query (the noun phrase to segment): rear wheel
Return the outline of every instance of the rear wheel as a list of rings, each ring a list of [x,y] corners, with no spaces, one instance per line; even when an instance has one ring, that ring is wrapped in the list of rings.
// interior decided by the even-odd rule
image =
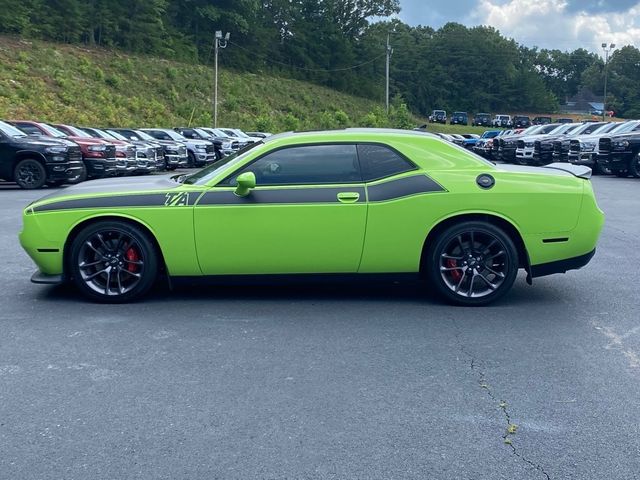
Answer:
[[[146,233],[138,227],[124,222],[106,221],[90,225],[81,231],[73,241],[70,251],[69,266],[75,285],[87,298],[106,303],[120,303],[130,301],[141,297],[151,288],[156,279],[158,271],[158,259],[156,249]]]
[[[24,159],[17,164],[14,170],[14,180],[22,189],[37,189],[42,188],[45,184],[47,179],[46,170],[42,163],[34,159]]]
[[[425,267],[430,282],[447,301],[454,304],[466,306],[476,306],[485,305],[498,299],[510,290],[516,278],[518,269],[518,253],[513,241],[503,230],[489,223],[477,221],[468,221],[449,227],[438,236],[429,248]]]

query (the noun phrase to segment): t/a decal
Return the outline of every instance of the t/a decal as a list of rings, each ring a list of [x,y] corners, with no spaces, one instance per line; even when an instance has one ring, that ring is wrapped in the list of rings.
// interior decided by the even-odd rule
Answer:
[[[167,193],[166,196],[165,206],[175,207],[180,206],[189,206],[189,193],[185,192],[178,192],[176,193]]]

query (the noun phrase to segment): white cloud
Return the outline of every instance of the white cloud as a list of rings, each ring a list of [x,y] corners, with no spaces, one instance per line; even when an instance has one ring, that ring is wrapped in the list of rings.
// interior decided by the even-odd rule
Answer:
[[[603,42],[614,43],[620,46],[629,44],[636,45],[640,43],[640,2],[624,11],[612,13],[593,13],[571,10],[567,0],[481,0],[473,15],[473,22],[495,27],[505,36],[513,38],[520,43],[529,46],[537,46],[543,48],[556,48],[562,50],[571,50],[582,47],[595,52],[602,52],[601,46]]]

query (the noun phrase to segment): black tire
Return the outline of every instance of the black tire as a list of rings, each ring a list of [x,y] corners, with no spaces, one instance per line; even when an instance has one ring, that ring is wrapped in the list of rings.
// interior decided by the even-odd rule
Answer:
[[[196,160],[195,156],[192,152],[188,152],[188,155],[187,168],[195,168],[196,166]]]
[[[90,225],[80,231],[71,244],[67,266],[74,283],[81,293],[91,300],[103,303],[123,303],[138,299],[145,295],[156,281],[159,267],[158,253],[152,241],[142,229],[126,222],[114,221],[102,221]]]
[[[611,174],[611,170],[607,168],[606,169],[597,161],[595,161],[593,167],[592,166],[592,171],[594,175],[600,175]]]
[[[628,173],[635,178],[640,178],[640,153],[636,153],[634,157],[631,159],[629,167],[629,171]]]
[[[466,221],[451,226],[442,231],[427,248],[423,269],[431,286],[449,303],[464,306],[479,306],[486,305],[500,298],[510,290],[517,276],[519,263],[517,248],[511,238],[502,229],[489,223],[480,221]],[[471,277],[467,274],[471,271]]]
[[[43,187],[46,183],[47,179],[47,175],[45,167],[40,161],[33,159],[23,159],[16,164],[14,171],[14,180],[22,189],[38,189]]]

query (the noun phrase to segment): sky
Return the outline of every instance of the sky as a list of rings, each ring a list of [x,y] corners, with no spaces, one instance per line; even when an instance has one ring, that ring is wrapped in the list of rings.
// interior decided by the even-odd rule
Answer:
[[[628,44],[640,45],[640,0],[425,0],[399,0],[402,8],[399,18],[410,25],[427,25],[436,28],[450,21],[461,23],[469,26],[480,25],[490,25],[499,30],[504,36],[515,39],[519,43],[530,47],[555,48],[562,50],[573,50],[577,48],[583,48],[602,54],[601,44],[605,42],[622,46]]]

